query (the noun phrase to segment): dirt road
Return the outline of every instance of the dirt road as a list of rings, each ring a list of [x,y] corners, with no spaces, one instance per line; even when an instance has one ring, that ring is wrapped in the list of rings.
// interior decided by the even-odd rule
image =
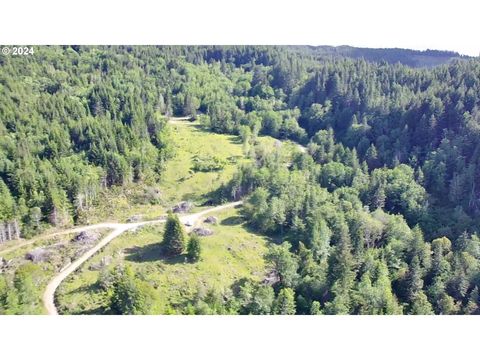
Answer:
[[[225,209],[234,207],[242,204],[244,202],[240,201],[236,202],[228,203],[223,205],[208,209],[202,211],[197,213],[191,214],[187,214],[179,217],[181,222],[186,226],[191,227],[198,225],[200,218],[208,214],[213,212],[217,212]]]
[[[43,240],[56,236],[60,235],[64,235],[74,233],[102,228],[114,228],[116,224],[114,223],[98,223],[100,224],[89,225],[75,228],[67,229],[66,230],[40,236],[28,241],[21,240],[18,244],[7,248],[0,251],[0,255],[5,254],[11,252],[20,248],[34,243]]]
[[[54,295],[56,290],[63,280],[76,270],[87,260],[114,239],[128,230],[136,228],[141,226],[166,222],[163,219],[133,223],[103,223],[87,226],[77,228],[50,235],[51,236],[102,228],[112,228],[113,230],[96,245],[57,274],[48,284],[42,298],[45,307],[49,315],[58,315],[54,300]],[[234,207],[242,204],[242,201],[237,201],[201,211],[193,214],[187,214],[179,216],[181,222],[188,227],[192,227],[199,222],[202,217],[209,213],[221,211],[225,209]]]

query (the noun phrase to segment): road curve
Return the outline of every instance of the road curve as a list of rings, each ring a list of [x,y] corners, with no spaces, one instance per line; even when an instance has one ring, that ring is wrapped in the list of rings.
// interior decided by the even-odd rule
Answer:
[[[218,206],[213,208],[207,209],[197,213],[191,214],[187,214],[179,217],[181,222],[185,225],[188,226],[193,226],[199,222],[200,218],[210,213],[220,211],[225,209],[234,207],[242,204],[244,202],[242,201],[236,201],[238,202],[233,202]],[[187,224],[192,224],[190,225]]]
[[[103,238],[100,242],[58,273],[48,284],[43,295],[42,300],[49,315],[58,315],[54,300],[55,291],[64,279],[76,270],[87,260],[111,241],[126,231],[132,229],[145,225],[165,222],[165,218],[160,220],[156,220],[133,223],[101,223],[93,225],[81,227],[49,235],[52,236],[101,228],[111,228],[114,230]],[[201,211],[197,213],[183,215],[179,217],[181,222],[185,225],[188,226],[198,223],[201,217],[209,213],[215,212],[241,205],[243,201],[237,201]]]

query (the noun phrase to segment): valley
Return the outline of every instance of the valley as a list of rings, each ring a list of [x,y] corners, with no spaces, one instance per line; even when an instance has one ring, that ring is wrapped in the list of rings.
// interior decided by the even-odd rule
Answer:
[[[480,314],[480,75],[479,59],[449,51],[293,46],[37,46],[34,56],[1,56],[0,67],[0,314],[281,314],[285,315],[356,314]]]

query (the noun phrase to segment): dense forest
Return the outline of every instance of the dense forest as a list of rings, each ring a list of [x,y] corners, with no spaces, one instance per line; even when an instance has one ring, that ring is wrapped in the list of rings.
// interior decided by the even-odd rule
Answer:
[[[298,46],[294,49],[304,52],[306,51],[319,57],[332,56],[342,56],[357,59],[363,59],[374,62],[386,62],[392,64],[399,63],[413,67],[430,67],[448,63],[456,59],[466,59],[469,57],[455,52],[450,51],[428,50],[422,51],[398,48],[393,49],[371,48],[362,48],[347,46],[339,46],[335,47],[329,46]]]
[[[393,61],[397,50],[386,50],[378,62],[341,53],[322,54],[300,47],[201,46],[121,47],[39,47],[34,56],[0,58],[0,242],[36,234],[48,226],[65,226],[82,223],[88,210],[96,205],[99,192],[133,183],[150,184],[161,178],[164,164],[173,151],[165,121],[168,116],[191,116],[213,132],[239,134],[253,163],[240,165],[234,179],[216,192],[214,201],[245,199],[244,214],[254,230],[277,239],[266,258],[272,269],[267,281],[260,283],[245,282],[237,284],[229,300],[219,294],[211,294],[188,306],[189,313],[296,314],[476,314],[480,312],[480,244],[479,232],[480,205],[480,61],[476,58],[457,58],[456,54],[443,53],[435,55],[449,57],[449,62],[435,67],[415,68]],[[263,151],[256,140],[260,134],[302,143],[306,149],[285,166],[276,151]]]

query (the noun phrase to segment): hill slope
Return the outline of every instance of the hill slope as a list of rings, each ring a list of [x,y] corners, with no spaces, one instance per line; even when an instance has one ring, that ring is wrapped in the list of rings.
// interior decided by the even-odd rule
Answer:
[[[463,59],[469,59],[470,57],[452,51],[430,50],[426,50],[422,51],[416,50],[397,48],[364,48],[348,46],[307,46],[303,47],[299,46],[293,48],[318,56],[346,57],[356,59],[364,59],[368,61],[377,63],[384,62],[392,64],[398,63],[413,67],[432,67],[450,63],[454,60]]]

